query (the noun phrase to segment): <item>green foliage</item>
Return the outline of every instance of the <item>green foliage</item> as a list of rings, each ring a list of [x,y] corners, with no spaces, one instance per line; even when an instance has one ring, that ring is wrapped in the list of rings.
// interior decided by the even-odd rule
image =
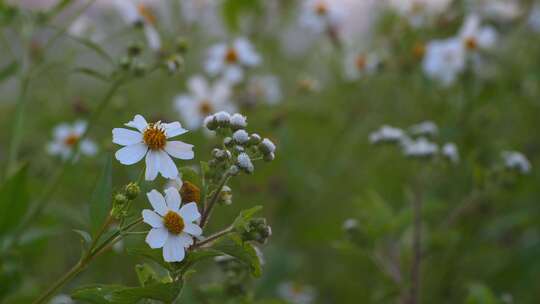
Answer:
[[[239,29],[241,17],[250,14],[262,14],[262,5],[259,0],[225,0],[222,7],[224,20],[227,25],[230,29],[234,31]]]
[[[235,230],[241,229],[246,229],[249,222],[257,212],[261,211],[263,207],[261,206],[256,206],[249,209],[241,211],[239,215],[237,217],[233,222],[232,226],[233,226]]]
[[[243,242],[239,236],[235,234],[230,235],[226,236],[216,242],[211,248],[214,249],[236,258],[242,263],[250,269],[250,273],[255,277],[259,277],[262,273],[261,262],[253,245],[247,242]]]
[[[76,289],[72,294],[72,298],[94,304],[132,304],[144,299],[149,299],[161,301],[165,303],[172,303],[178,296],[182,288],[182,284],[179,282],[174,283],[159,283],[141,287],[127,287],[119,285],[91,285]]]
[[[17,170],[14,174],[7,178],[0,186],[0,210],[4,210],[0,214],[0,230],[3,236],[7,232],[16,229],[28,208],[30,199],[27,184],[27,166],[23,166]]]
[[[465,304],[501,304],[501,303],[492,292],[488,287],[482,284],[471,284],[468,295],[465,301]]]
[[[92,233],[95,237],[95,235],[103,224],[109,213],[111,207],[112,185],[112,157],[107,155],[101,174],[97,180],[95,188],[90,201],[90,225]]]

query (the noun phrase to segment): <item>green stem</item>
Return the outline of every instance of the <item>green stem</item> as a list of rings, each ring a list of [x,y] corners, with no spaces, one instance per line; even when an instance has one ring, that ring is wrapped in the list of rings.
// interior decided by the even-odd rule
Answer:
[[[219,197],[220,192],[221,193],[222,189],[229,179],[230,175],[227,171],[223,176],[217,188],[213,194],[208,204],[209,205],[204,207],[203,214],[202,214],[200,227],[202,228],[206,225],[209,218],[212,210]]]
[[[202,247],[207,244],[212,242],[232,232],[234,228],[233,226],[230,226],[225,229],[210,236],[203,240],[204,241],[199,242],[193,246],[193,248],[197,248]]]

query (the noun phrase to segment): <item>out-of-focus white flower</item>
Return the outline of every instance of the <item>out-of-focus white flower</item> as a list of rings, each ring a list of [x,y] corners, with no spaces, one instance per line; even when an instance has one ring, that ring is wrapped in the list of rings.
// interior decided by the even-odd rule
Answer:
[[[276,76],[270,75],[258,75],[250,78],[247,86],[247,90],[249,97],[257,101],[261,100],[271,105],[277,104],[281,101],[282,97],[281,89],[280,85],[279,80]]]
[[[503,150],[502,155],[505,165],[508,169],[516,170],[521,173],[525,174],[529,173],[531,169],[531,165],[527,158],[522,153],[515,151],[504,151]]]
[[[406,156],[415,157],[429,157],[434,155],[439,152],[438,144],[431,142],[425,138],[421,137],[415,140],[410,139],[403,141],[403,147],[402,145],[403,152]]]
[[[533,6],[528,17],[528,24],[531,29],[536,32],[540,32],[540,4],[537,3],[533,5]]]
[[[438,128],[436,124],[434,122],[430,121],[425,121],[418,124],[414,125],[409,128],[409,130],[412,135],[419,136],[436,136],[438,133]]]
[[[374,144],[386,142],[395,143],[400,143],[406,136],[403,130],[401,129],[386,125],[383,125],[381,128],[374,132],[370,133],[369,137],[370,143]]]
[[[75,301],[69,296],[65,294],[61,294],[54,296],[49,302],[49,304],[75,304]]]
[[[165,198],[160,192],[153,190],[146,195],[154,210],[146,209],[142,211],[143,220],[152,227],[146,238],[146,242],[152,249],[163,248],[163,257],[166,262],[179,262],[183,260],[185,256],[185,250],[193,244],[193,237],[198,237],[202,235],[202,229],[195,223],[201,216],[194,201],[183,205],[180,209],[182,199],[177,189],[173,188],[169,188],[165,190]]]
[[[316,33],[321,33],[330,30],[334,31],[338,29],[345,15],[344,9],[340,4],[335,1],[327,0],[305,0],[302,6],[301,13],[299,17],[299,22],[300,26],[304,27]]]
[[[413,27],[420,27],[425,25],[430,21],[436,17],[447,9],[452,0],[391,0],[388,2],[390,7],[396,10],[400,15],[405,17]]]
[[[342,226],[343,230],[348,231],[358,228],[358,226],[359,224],[357,219],[351,218],[349,218],[344,221]]]
[[[190,94],[184,94],[176,97],[174,102],[175,108],[180,115],[183,121],[190,130],[195,130],[201,127],[204,118],[213,113],[220,111],[227,111],[234,112],[236,107],[230,102],[231,90],[229,83],[224,81],[218,81],[211,85],[202,75],[197,75],[190,78],[187,84]]]
[[[68,33],[73,36],[78,37],[87,38],[94,42],[98,42],[104,39],[105,34],[102,29],[97,26],[97,22],[93,19],[86,15],[81,15],[70,25],[68,29]]]
[[[375,53],[368,53],[348,52],[345,57],[344,64],[345,75],[347,79],[352,80],[356,80],[366,75],[372,74],[376,71],[379,66],[380,62],[379,56]]]
[[[243,80],[244,76],[244,68],[258,66],[262,61],[261,57],[255,50],[252,44],[245,38],[241,37],[236,39],[231,44],[224,43],[220,43],[213,46],[209,49],[207,59],[205,63],[205,69],[211,76],[222,75],[224,79],[234,84],[235,84]]]
[[[518,1],[514,0],[477,0],[475,7],[479,14],[486,18],[491,19],[495,21],[500,21],[505,22],[515,20],[523,14],[523,10]]]
[[[81,137],[85,132],[88,124],[84,121],[77,121],[72,125],[65,123],[63,123],[55,127],[53,131],[53,140],[47,146],[48,153],[52,155],[58,155],[63,159],[68,159],[74,151],[74,149],[79,143],[79,153],[88,156],[94,156],[97,152],[97,147],[95,143],[88,139],[83,139],[81,142]]]
[[[193,145],[187,144],[181,141],[168,141],[168,139],[184,134],[189,131],[182,128],[180,122],[164,123],[159,122],[153,123],[149,123],[140,115],[136,115],[133,120],[125,124],[126,126],[137,129],[137,131],[123,128],[115,128],[112,130],[113,138],[113,143],[125,146],[115,153],[116,160],[125,165],[129,165],[137,163],[145,157],[146,166],[145,177],[146,180],[154,180],[159,172],[164,178],[173,179],[178,177],[178,169],[171,157],[187,160],[194,158]]]
[[[148,45],[151,49],[156,51],[161,48],[161,39],[159,33],[156,28],[157,18],[152,9],[141,1],[113,0],[117,10],[126,23],[136,26],[137,25],[142,25],[147,41]]]
[[[280,284],[278,288],[278,293],[281,298],[286,301],[292,304],[309,304],[314,302],[316,297],[316,293],[314,288],[308,285],[303,284],[295,282],[285,282]]]
[[[179,173],[179,176],[173,179],[169,179],[165,185],[164,189],[173,188],[177,189],[179,191],[181,190],[183,183],[181,176],[181,173]]]
[[[481,20],[479,16],[474,14],[470,14],[472,15],[467,16],[460,30],[459,35],[460,39],[461,39],[466,50],[471,51],[475,51],[479,49],[490,49],[494,47],[496,43],[498,37],[498,33],[493,27],[489,26],[481,26]]]
[[[461,39],[453,38],[442,40],[433,40],[428,43],[426,47],[426,51],[422,65],[423,69],[427,76],[438,81],[444,86],[448,86],[454,83],[457,77],[465,68],[465,50]]]
[[[459,153],[457,147],[454,143],[447,143],[443,145],[442,149],[441,154],[451,162],[454,163],[458,163],[460,158]]]
[[[254,171],[254,167],[252,162],[251,159],[247,153],[241,152],[237,157],[237,166],[248,173],[252,173]]]
[[[181,6],[181,13],[184,20],[189,24],[196,24],[200,26],[199,28],[205,32],[213,36],[220,36],[225,33],[220,12],[220,2],[213,0],[183,0],[179,1]]]

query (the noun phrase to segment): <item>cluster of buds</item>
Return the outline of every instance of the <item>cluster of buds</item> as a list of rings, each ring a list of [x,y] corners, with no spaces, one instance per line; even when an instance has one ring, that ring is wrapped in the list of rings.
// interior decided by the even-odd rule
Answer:
[[[118,219],[127,215],[127,211],[130,203],[138,197],[141,191],[139,186],[135,183],[129,183],[120,191],[116,192],[113,196],[112,203],[111,216],[112,216]]]
[[[120,58],[119,65],[120,69],[123,71],[129,72],[133,74],[133,76],[140,77],[144,76],[148,68],[146,64],[142,61],[139,58],[143,50],[143,46],[139,43],[136,42],[129,45],[127,49],[127,54]]]
[[[240,234],[243,241],[254,241],[260,244],[265,244],[270,236],[272,235],[272,231],[270,226],[267,223],[265,218],[255,218],[250,220],[247,224],[239,229],[238,233]]]

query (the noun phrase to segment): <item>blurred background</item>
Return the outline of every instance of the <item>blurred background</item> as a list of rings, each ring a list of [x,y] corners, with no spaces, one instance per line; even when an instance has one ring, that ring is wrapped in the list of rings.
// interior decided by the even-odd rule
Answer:
[[[265,260],[262,278],[248,281],[256,300],[274,303],[406,303],[413,280],[410,275],[415,263],[415,229],[421,226],[419,303],[537,303],[540,296],[540,176],[537,169],[540,159],[540,2],[521,0],[336,0],[316,1],[254,0],[108,1],[9,0],[0,2],[0,170],[6,171],[14,159],[10,152],[17,143],[16,164],[27,164],[29,198],[39,198],[64,162],[48,148],[57,125],[88,119],[128,60],[136,75],[119,88],[89,134],[97,152],[81,156],[76,164],[68,166],[43,213],[25,228],[17,247],[9,244],[10,231],[0,224],[0,303],[27,303],[77,261],[80,255],[80,237],[72,230],[86,227],[88,203],[105,159],[118,149],[111,143],[111,130],[141,114],[152,120],[187,122],[178,96],[191,93],[190,78],[200,74],[213,84],[222,79],[208,70],[209,48],[245,36],[260,57],[260,63],[244,69],[242,80],[231,85],[227,102],[247,117],[250,130],[271,138],[277,145],[275,162],[258,164],[253,175],[236,178],[232,183],[234,203],[219,207],[214,214],[211,230],[226,226],[239,211],[260,204],[274,234],[261,249]],[[137,284],[134,267],[142,258],[125,253],[128,247],[143,244],[143,236],[128,237],[122,245],[99,259],[62,292],[89,283]],[[182,294],[183,303],[224,303],[204,296],[205,286],[223,280],[224,276],[211,262],[201,263]],[[195,145],[195,158],[188,166],[208,159],[217,140],[198,127],[181,139]],[[113,185],[118,187],[137,178],[139,170],[113,162]],[[442,147],[452,142],[458,150],[454,155]],[[414,206],[422,200],[421,216],[416,218]],[[145,209],[147,201],[140,199],[135,207]],[[136,45],[136,60],[128,56]],[[396,129],[381,131],[383,124]],[[19,212],[4,208],[0,213]]]

